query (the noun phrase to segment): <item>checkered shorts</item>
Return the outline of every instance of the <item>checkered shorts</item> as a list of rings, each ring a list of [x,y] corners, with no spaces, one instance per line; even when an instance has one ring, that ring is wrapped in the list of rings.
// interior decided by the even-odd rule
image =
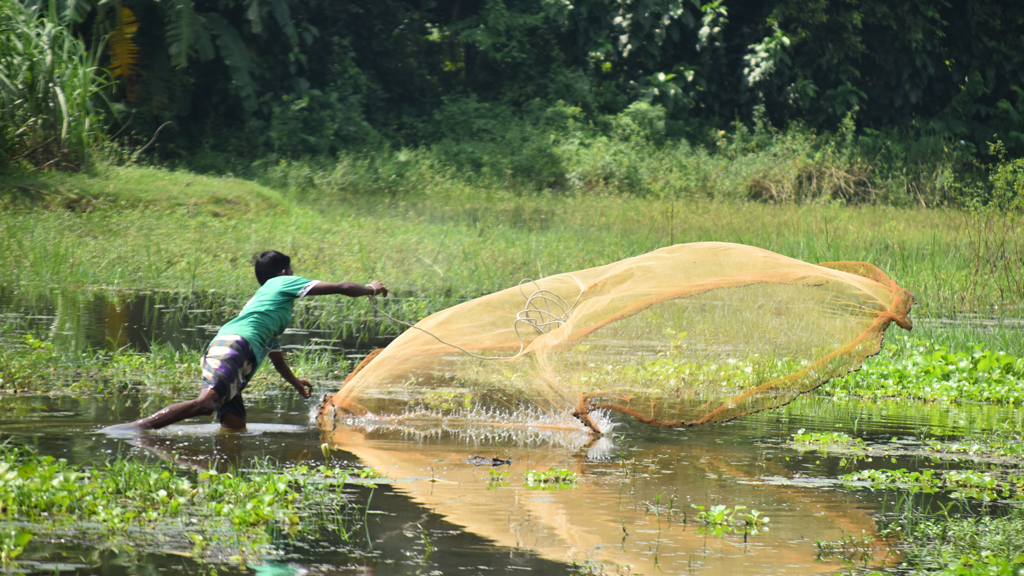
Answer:
[[[248,342],[240,336],[232,335],[217,338],[211,344],[202,359],[201,364],[203,383],[202,388],[212,388],[218,396],[218,404],[222,405],[238,396],[245,387],[255,371],[256,365],[255,357]]]

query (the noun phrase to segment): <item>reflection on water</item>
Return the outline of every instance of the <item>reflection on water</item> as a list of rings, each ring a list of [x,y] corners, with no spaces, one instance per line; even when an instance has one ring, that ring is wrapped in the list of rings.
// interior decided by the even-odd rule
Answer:
[[[197,295],[183,296],[160,292],[125,293],[97,290],[73,290],[0,286],[0,307],[7,323],[20,323],[22,328],[62,347],[74,350],[96,349],[111,350],[126,347],[146,352],[153,342],[170,344],[176,348],[187,347],[193,349],[204,347],[238,304],[211,296],[203,297]]]
[[[514,446],[474,445],[438,438],[425,443],[389,433],[365,435],[353,429],[340,428],[326,435],[326,440],[393,478],[405,479],[394,488],[447,519],[502,546],[532,550],[552,560],[631,568],[634,573],[777,574],[804,574],[839,569],[842,565],[816,562],[815,540],[837,540],[848,534],[874,534],[873,507],[845,490],[824,491],[746,482],[764,475],[793,475],[785,466],[766,458],[762,450],[750,444],[719,443],[681,434],[671,443],[639,446],[629,452],[629,461],[592,461],[583,454],[555,446],[523,448]],[[769,532],[746,538],[741,534],[719,537],[699,533],[694,506],[717,504],[752,508],[771,518]],[[566,467],[582,479],[574,489],[537,490],[524,487],[524,472]],[[464,461],[480,453],[513,459],[506,482],[491,482],[487,471]],[[721,427],[716,432],[737,433],[743,427]]]

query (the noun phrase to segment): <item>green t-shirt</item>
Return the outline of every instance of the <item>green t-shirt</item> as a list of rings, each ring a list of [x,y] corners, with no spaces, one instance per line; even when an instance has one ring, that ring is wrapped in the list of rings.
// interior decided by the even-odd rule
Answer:
[[[243,337],[249,344],[255,356],[257,368],[269,351],[279,348],[278,338],[283,334],[291,319],[294,300],[305,295],[318,282],[296,276],[278,276],[265,282],[245,306],[238,316],[222,326],[216,337],[235,335]]]

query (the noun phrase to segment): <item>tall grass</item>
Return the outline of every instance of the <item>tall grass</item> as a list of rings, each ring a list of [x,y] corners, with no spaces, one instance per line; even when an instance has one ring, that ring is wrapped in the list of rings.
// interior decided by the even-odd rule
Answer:
[[[396,151],[384,150],[317,160],[257,162],[254,169],[238,166],[236,173],[259,179],[267,184],[326,196],[375,193],[400,193],[435,185],[440,181],[459,182],[480,190],[546,191],[573,194],[624,194],[649,197],[778,202],[839,201],[846,203],[928,207],[969,204],[976,192],[971,186],[981,177],[972,151],[957,143],[927,136],[896,133],[857,136],[851,118],[838,133],[818,134],[798,123],[781,130],[760,124],[751,129],[736,123],[729,132],[715,131],[699,141],[666,138],[663,109],[640,103],[615,116],[604,117],[599,126],[586,123],[574,109],[556,106],[547,111],[561,119],[535,126],[510,121],[501,135],[464,130],[429,146]]]
[[[880,519],[881,527],[887,534],[898,537],[897,546],[902,555],[898,571],[941,576],[975,576],[1011,574],[1019,573],[1024,557],[1024,514],[1019,507],[992,508],[984,507],[980,515],[961,497],[943,507],[931,506],[940,509],[938,513],[930,511],[911,495],[901,497],[894,513],[888,518]],[[882,575],[873,571],[869,576]]]
[[[390,184],[367,167],[364,177],[357,170],[309,171],[309,176],[326,184],[297,187],[278,194],[246,182],[140,168],[115,168],[97,177],[63,176],[29,182],[28,186],[49,192],[59,210],[13,209],[0,214],[0,267],[5,281],[101,286],[123,289],[215,290],[225,296],[243,299],[256,288],[249,261],[252,254],[273,247],[293,256],[296,273],[322,279],[383,280],[405,299],[399,312],[413,319],[460,301],[514,285],[520,280],[596,266],[679,242],[728,241],[758,246],[809,262],[860,260],[876,264],[916,295],[915,316],[946,317],[969,314],[1016,317],[1024,294],[1024,222],[1019,214],[826,203],[770,204],[745,201],[639,197],[620,194],[522,193],[468,183],[418,166],[421,175],[396,178],[395,192],[369,195],[356,193],[364,178],[379,188]],[[343,300],[345,306],[367,307],[363,302]]]
[[[98,66],[99,48],[89,51],[59,23],[56,13],[56,2],[51,0],[47,13],[40,13],[37,8],[26,8],[16,0],[0,0],[0,133],[0,161],[18,163],[22,161],[47,168],[76,169],[88,166],[90,152],[103,141],[103,114],[97,103],[103,100],[100,91],[107,83],[104,71]]]

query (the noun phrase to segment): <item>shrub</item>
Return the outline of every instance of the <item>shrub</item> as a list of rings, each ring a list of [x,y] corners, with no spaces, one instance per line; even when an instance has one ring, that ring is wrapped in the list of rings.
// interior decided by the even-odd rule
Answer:
[[[75,169],[87,167],[90,152],[104,140],[101,106],[104,100],[100,91],[107,83],[106,74],[97,64],[99,49],[89,51],[57,21],[55,3],[51,1],[49,13],[41,14],[35,9],[24,8],[17,0],[0,0],[0,22],[3,28],[0,38],[0,148],[3,160],[9,162],[27,161],[46,168]]]

